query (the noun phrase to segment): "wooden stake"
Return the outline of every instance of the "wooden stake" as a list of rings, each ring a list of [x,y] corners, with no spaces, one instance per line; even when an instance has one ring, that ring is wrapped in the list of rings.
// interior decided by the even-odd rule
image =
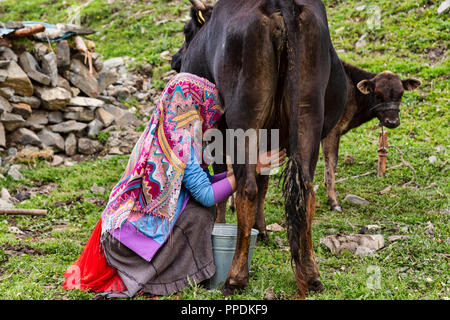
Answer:
[[[379,177],[383,177],[385,173],[386,169],[387,158],[388,152],[388,132],[382,129],[379,136],[378,162],[377,175]]]
[[[21,209],[23,208],[12,209],[0,208],[0,215],[30,215],[43,216],[47,215],[47,210],[39,209]]]
[[[36,25],[34,25],[30,27],[16,30],[12,33],[7,35],[7,37],[12,39],[17,38],[24,37],[28,36],[45,31],[45,26],[40,24]]]

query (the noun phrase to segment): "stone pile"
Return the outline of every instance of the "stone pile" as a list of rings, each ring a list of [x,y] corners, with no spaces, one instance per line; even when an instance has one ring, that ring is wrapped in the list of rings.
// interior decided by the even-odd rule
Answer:
[[[99,54],[93,52],[90,64],[86,54],[70,46],[70,40],[61,40],[51,47],[45,42],[32,42],[32,46],[25,51],[24,45],[0,46],[0,150],[21,149],[30,145],[41,149],[46,148],[65,157],[80,154],[89,155],[101,153],[108,154],[121,154],[128,153],[141,134],[135,129],[149,120],[153,110],[152,106],[157,94],[148,77],[130,74],[126,68],[126,58],[114,58],[103,61]],[[128,106],[131,101],[137,102],[139,108]],[[97,139],[105,131],[107,139]]]

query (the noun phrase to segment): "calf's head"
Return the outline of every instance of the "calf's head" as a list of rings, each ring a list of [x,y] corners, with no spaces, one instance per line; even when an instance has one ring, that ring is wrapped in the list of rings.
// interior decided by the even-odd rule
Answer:
[[[182,63],[183,57],[190,43],[195,36],[202,27],[209,19],[211,17],[213,6],[207,4],[202,0],[190,0],[192,7],[190,12],[191,20],[187,22],[184,28],[183,33],[184,31],[185,40],[182,46],[176,54],[172,57],[171,66],[174,71],[180,72],[181,67]]]
[[[379,120],[382,126],[385,126],[389,128],[395,128],[400,125],[399,112],[399,108],[404,91],[413,91],[421,85],[421,81],[413,78],[401,80],[400,76],[389,71],[385,71],[378,74],[371,79],[363,80],[356,85],[360,92],[367,95],[371,95],[373,101],[373,105],[370,110]]]

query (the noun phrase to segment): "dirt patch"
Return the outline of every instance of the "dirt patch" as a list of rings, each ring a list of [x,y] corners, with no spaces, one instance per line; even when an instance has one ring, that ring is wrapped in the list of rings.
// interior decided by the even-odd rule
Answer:
[[[89,197],[84,200],[87,201],[99,207],[105,206],[106,205],[108,200],[103,198],[97,197]]]
[[[446,48],[442,46],[437,46],[439,47],[435,47],[426,49],[426,54],[432,66],[433,65],[442,62],[445,58],[447,50]]]
[[[36,195],[37,194],[45,195],[49,195],[50,193],[58,188],[58,184],[52,182],[50,183],[46,183],[36,182],[32,187],[26,186],[21,186],[17,189],[15,195],[13,196],[17,199],[16,200],[20,202],[28,199]]]
[[[29,255],[41,255],[45,253],[40,249],[35,248],[27,245],[20,245],[4,244],[0,246],[0,249],[3,250],[6,255],[15,256],[21,256],[26,254]]]

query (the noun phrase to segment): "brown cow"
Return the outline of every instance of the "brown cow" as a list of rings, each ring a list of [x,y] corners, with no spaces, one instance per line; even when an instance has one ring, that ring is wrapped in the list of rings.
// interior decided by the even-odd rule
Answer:
[[[315,196],[312,184],[321,141],[337,123],[344,109],[347,96],[347,86],[344,69],[333,47],[329,33],[325,7],[320,0],[236,0],[218,1],[213,9],[201,0],[191,0],[195,8],[191,11],[193,19],[187,23],[184,30],[185,42],[180,50],[173,58],[172,65],[177,71],[193,73],[207,79],[216,84],[225,113],[219,124],[219,130],[279,129],[280,148],[288,150],[289,160],[284,173],[284,188],[286,221],[292,259],[295,264],[295,276],[301,298],[309,290],[322,291],[319,271],[314,256],[311,230],[314,213]],[[256,164],[251,164],[249,145],[245,144],[245,164],[233,163],[233,170],[237,181],[236,206],[238,221],[238,237],[232,265],[222,290],[225,295],[243,288],[248,284],[248,259],[251,228],[254,224],[259,205],[266,192],[258,187],[263,176],[255,174]],[[237,145],[234,150],[230,150],[229,155],[236,155]]]

